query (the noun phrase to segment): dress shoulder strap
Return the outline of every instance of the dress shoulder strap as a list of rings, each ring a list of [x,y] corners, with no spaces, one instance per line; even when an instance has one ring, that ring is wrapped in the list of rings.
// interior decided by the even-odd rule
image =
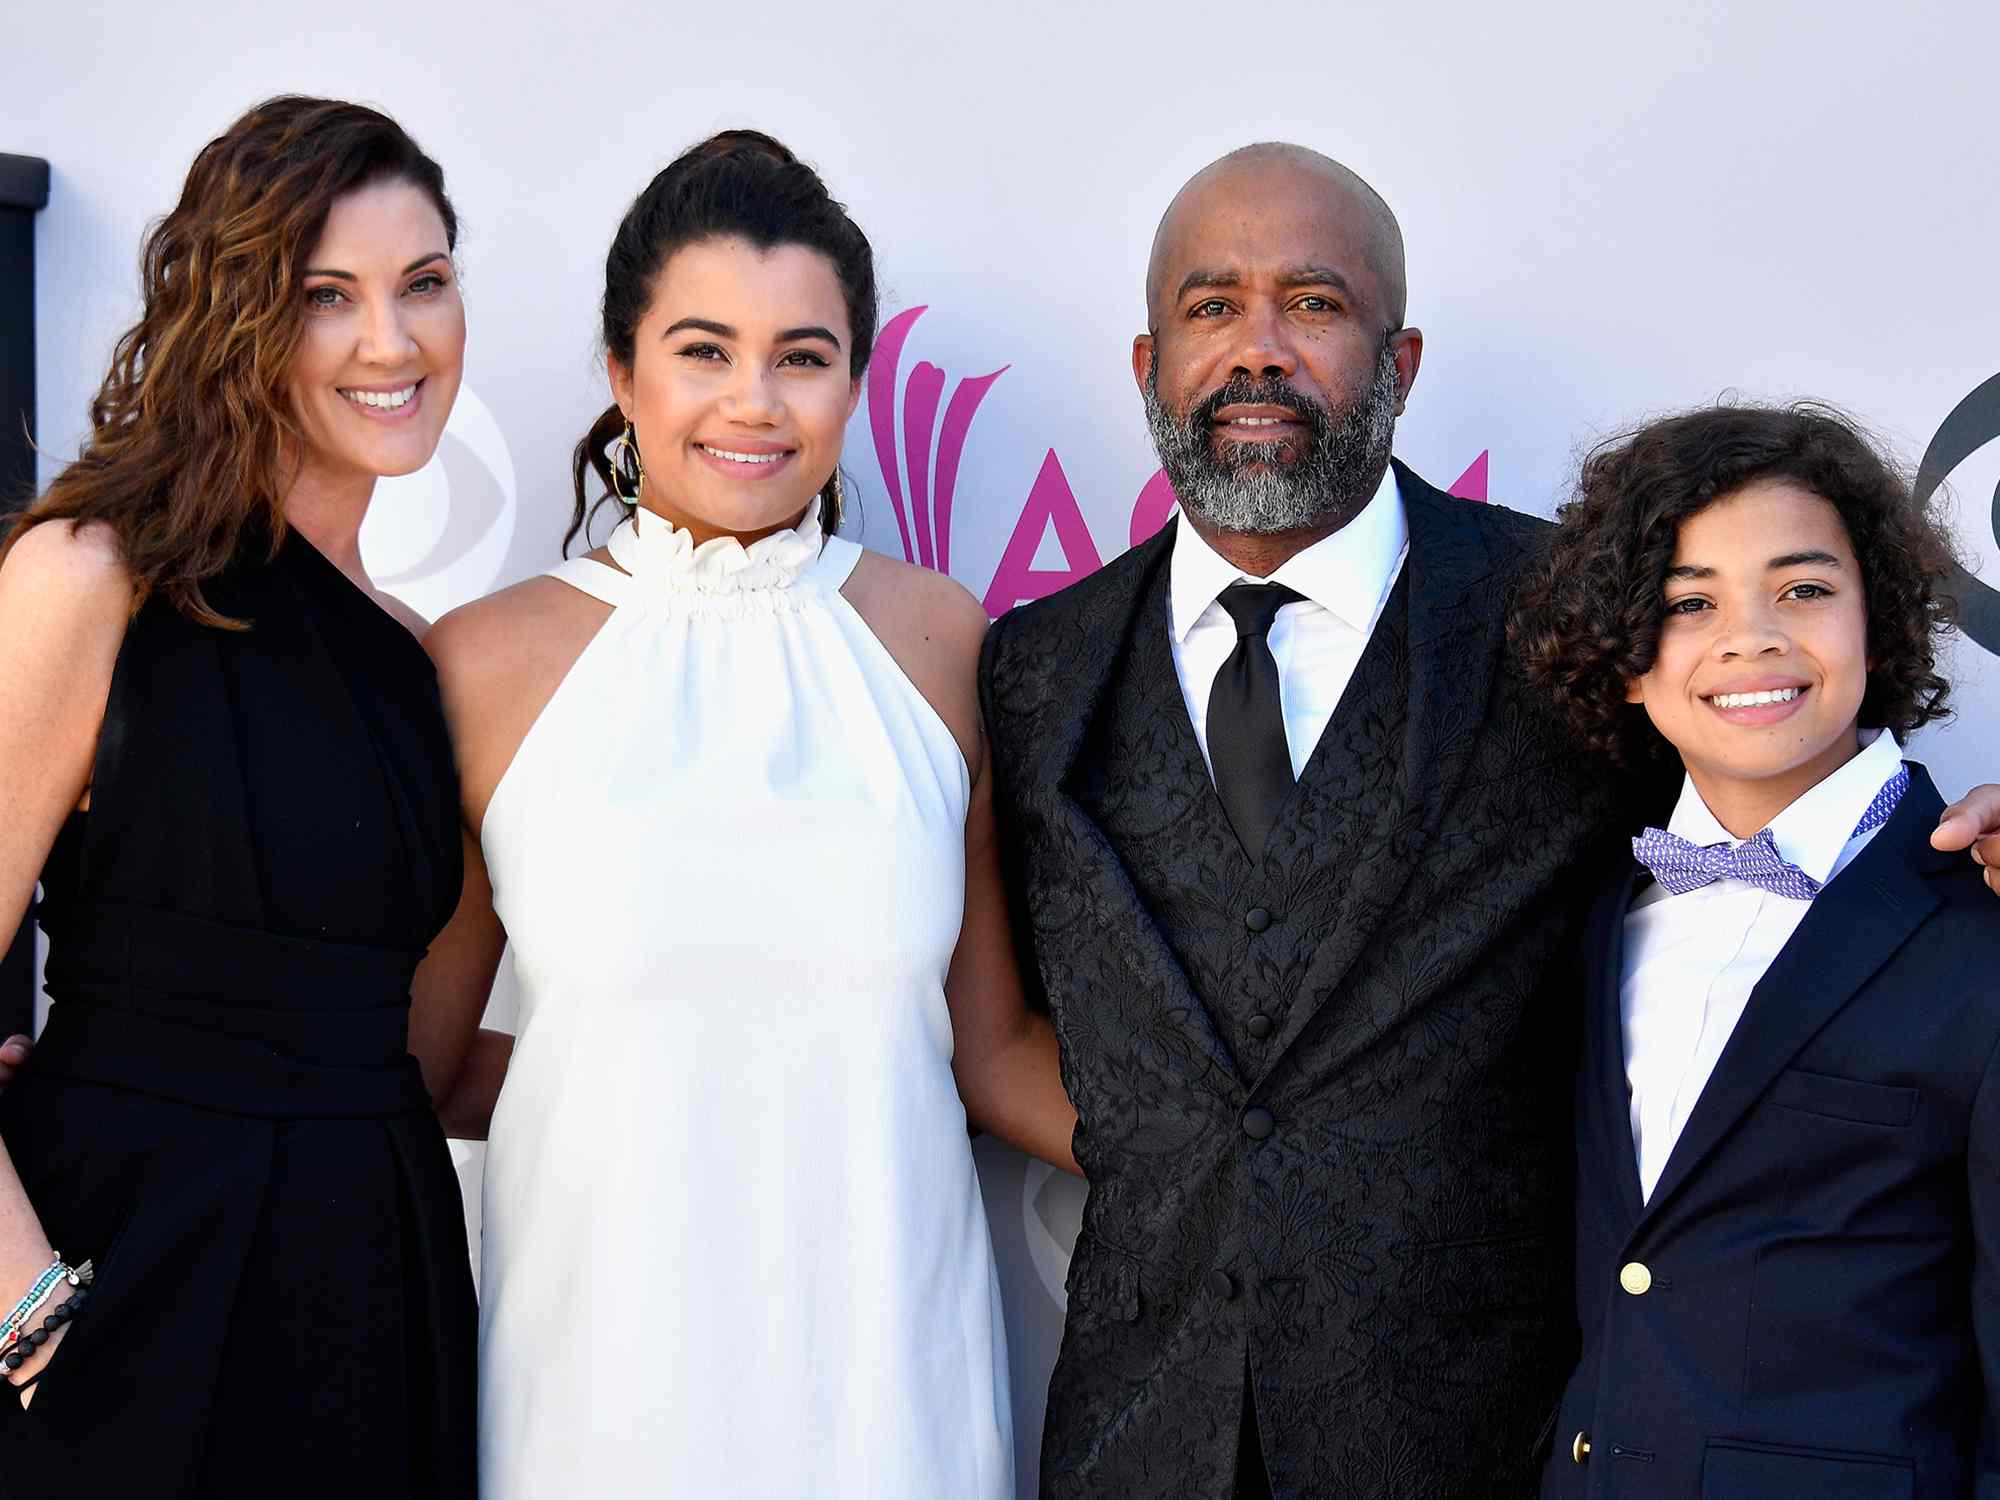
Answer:
[[[830,536],[825,539],[821,553],[814,566],[815,573],[829,589],[839,590],[850,577],[864,550],[860,544],[839,536]]]
[[[633,580],[631,575],[609,565],[586,556],[567,559],[544,575],[561,581],[615,608],[628,601]]]

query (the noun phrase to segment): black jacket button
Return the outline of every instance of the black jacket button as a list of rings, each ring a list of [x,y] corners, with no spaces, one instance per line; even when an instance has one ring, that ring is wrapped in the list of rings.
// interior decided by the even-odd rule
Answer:
[[[1273,920],[1270,911],[1259,906],[1249,909],[1245,916],[1245,925],[1251,933],[1261,933],[1269,928]]]
[[[1254,1140],[1262,1140],[1270,1136],[1275,1126],[1275,1120],[1270,1111],[1260,1106],[1255,1106],[1245,1111],[1241,1121],[1245,1134]]]
[[[1250,1017],[1246,1024],[1246,1029],[1251,1038],[1262,1041],[1269,1038],[1276,1028],[1270,1016],[1259,1013]]]
[[[1210,1271],[1205,1278],[1206,1289],[1219,1300],[1232,1300],[1236,1290],[1233,1278],[1225,1271],[1218,1268]]]

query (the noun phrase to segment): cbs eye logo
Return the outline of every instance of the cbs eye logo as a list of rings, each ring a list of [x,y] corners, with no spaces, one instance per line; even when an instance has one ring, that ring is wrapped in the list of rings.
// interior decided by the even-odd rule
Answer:
[[[517,527],[517,479],[508,443],[492,412],[470,387],[462,383],[435,456],[417,473],[379,481],[361,530],[361,546],[375,580],[430,620],[491,590],[499,578]]]
[[[1948,475],[1974,453],[2000,436],[2000,374],[1994,375],[1965,397],[1944,420],[1927,448],[1917,476],[1916,491],[1920,504],[1929,502]],[[1985,583],[1963,568],[1956,568],[1947,586],[1959,601],[1958,629],[1989,652],[2000,657],[2000,590]],[[2000,484],[1996,484],[1989,520],[1995,542],[2000,544]]]

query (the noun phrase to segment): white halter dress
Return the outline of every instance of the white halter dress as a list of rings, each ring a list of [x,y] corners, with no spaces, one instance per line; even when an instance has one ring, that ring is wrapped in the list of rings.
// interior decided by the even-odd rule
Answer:
[[[615,607],[530,730],[487,808],[481,839],[520,979],[518,1042],[494,1119],[485,1173],[480,1386],[481,1490],[488,1500],[678,1496],[806,1500],[1012,1500],[1014,1485],[1003,1324],[986,1220],[951,1068],[953,1037],[942,984],[961,924],[968,767],[951,733],[839,591],[861,550],[808,522],[744,547],[726,537],[702,545],[643,509],[608,541],[618,568],[576,558],[551,575]]]

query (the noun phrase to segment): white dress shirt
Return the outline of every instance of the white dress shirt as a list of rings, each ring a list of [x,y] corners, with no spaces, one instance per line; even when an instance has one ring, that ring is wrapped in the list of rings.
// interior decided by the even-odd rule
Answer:
[[[1294,778],[1302,772],[1349,682],[1408,552],[1407,524],[1393,469],[1388,469],[1370,502],[1345,526],[1290,558],[1265,580],[1244,574],[1219,554],[1182,517],[1170,562],[1170,634],[1175,669],[1197,741],[1213,775],[1206,725],[1208,702],[1215,677],[1238,643],[1234,622],[1217,600],[1224,589],[1238,581],[1283,583],[1304,597],[1279,609],[1267,639],[1278,670],[1281,704]]]
[[[1635,899],[1624,920],[1621,1008],[1631,1124],[1643,1197],[1650,1199],[1678,1139],[1760,979],[1807,914],[1811,904],[1727,877],[1676,897],[1654,884]],[[1876,732],[1859,754],[1795,800],[1768,824],[1780,856],[1823,885],[1839,874],[1880,830],[1849,837],[1878,793],[1900,767],[1900,749],[1892,735]],[[1722,827],[1689,780],[1685,786],[1667,829],[1697,846],[1741,843]]]

